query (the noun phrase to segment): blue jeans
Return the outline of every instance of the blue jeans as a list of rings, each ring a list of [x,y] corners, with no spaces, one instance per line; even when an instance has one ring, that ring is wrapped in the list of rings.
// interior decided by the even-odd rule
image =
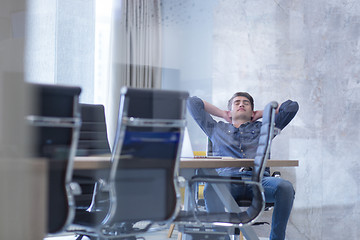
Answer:
[[[264,189],[265,196],[266,202],[270,203],[274,203],[274,207],[273,211],[270,238],[270,240],[285,240],[285,235],[287,223],[289,218],[293,203],[295,194],[292,184],[288,181],[278,177],[274,177],[264,176],[262,182]],[[206,207],[208,212],[219,212],[224,211],[224,206],[219,198],[213,189],[210,184],[206,184],[204,190],[204,196]],[[251,187],[245,187],[233,184],[232,183],[230,190],[234,198],[237,199],[241,198],[243,196],[251,196]],[[235,177],[244,176],[242,173]],[[225,176],[228,174],[224,173],[225,174],[219,174]],[[235,176],[232,173],[231,176]]]

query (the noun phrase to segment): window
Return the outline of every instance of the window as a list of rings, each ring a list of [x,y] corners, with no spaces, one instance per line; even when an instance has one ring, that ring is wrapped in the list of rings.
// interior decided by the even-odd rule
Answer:
[[[111,47],[111,43],[112,11],[113,7],[112,0],[96,0],[96,4],[95,25],[95,47],[94,78],[94,103],[105,103],[105,93],[107,92],[110,75],[111,57],[110,51]]]
[[[104,101],[104,94],[109,76],[111,16],[112,8],[112,0],[86,0],[74,1],[70,0],[52,1],[47,1],[45,5],[41,0],[33,0],[28,3],[27,40],[25,53],[26,69],[26,80],[32,82],[64,84],[65,85],[77,85],[82,87],[82,91],[80,101],[90,103],[100,103]]]

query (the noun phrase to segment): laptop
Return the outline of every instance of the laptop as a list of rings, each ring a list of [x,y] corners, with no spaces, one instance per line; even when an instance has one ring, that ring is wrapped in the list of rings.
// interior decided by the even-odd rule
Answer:
[[[191,143],[189,135],[188,128],[186,127],[185,126],[184,137],[181,152],[181,158],[194,158],[194,154]]]
[[[220,159],[223,157],[219,156],[195,156],[194,153],[189,135],[188,129],[189,128],[185,127],[183,144],[182,147],[181,154],[181,158],[203,158],[216,159]]]

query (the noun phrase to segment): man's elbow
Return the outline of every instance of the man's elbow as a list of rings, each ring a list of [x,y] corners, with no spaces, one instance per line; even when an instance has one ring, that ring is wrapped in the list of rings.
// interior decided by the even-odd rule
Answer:
[[[299,109],[299,105],[298,102],[294,101],[293,101],[289,104],[288,111],[291,112],[297,113]]]

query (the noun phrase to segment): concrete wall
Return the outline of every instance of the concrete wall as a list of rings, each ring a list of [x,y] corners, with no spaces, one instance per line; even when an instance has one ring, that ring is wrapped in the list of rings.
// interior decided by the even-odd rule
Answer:
[[[290,98],[299,102],[300,110],[295,118],[273,142],[272,158],[281,159],[298,159],[301,165],[296,168],[280,168],[284,178],[291,180],[296,190],[296,198],[287,231],[287,239],[356,239],[360,234],[358,225],[360,220],[359,161],[360,150],[359,146],[360,134],[357,126],[360,115],[360,83],[359,79],[360,65],[360,2],[353,0],[346,1],[326,0],[284,1],[250,0],[200,1],[188,0],[180,2],[169,0],[164,2],[164,7],[168,12],[164,12],[164,44],[176,36],[177,46],[175,55],[165,52],[178,61],[172,67],[178,70],[181,81],[197,81],[183,87],[192,94],[209,100],[217,106],[225,108],[227,99],[236,91],[249,91],[255,99],[255,108],[260,109],[270,100],[284,101]],[[189,135],[194,138],[194,150],[203,150],[205,141],[191,130]],[[197,18],[193,18],[195,10],[199,13]],[[205,53],[206,61],[201,60]],[[185,31],[192,34],[182,35]],[[164,61],[165,68],[169,61]],[[173,20],[182,17],[178,22]],[[198,74],[196,78],[191,77]]]

